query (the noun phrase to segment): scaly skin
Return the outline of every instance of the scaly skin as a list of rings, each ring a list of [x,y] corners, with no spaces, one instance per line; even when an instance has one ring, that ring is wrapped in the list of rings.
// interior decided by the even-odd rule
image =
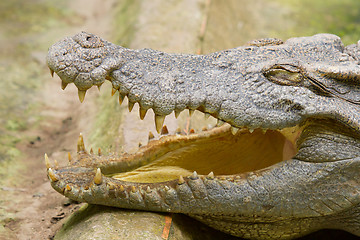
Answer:
[[[360,88],[359,45],[344,47],[339,37],[328,34],[289,39],[284,43],[275,39],[255,41],[246,46],[206,55],[169,54],[149,49],[133,50],[114,45],[94,35],[83,32],[70,38],[66,38],[50,47],[47,59],[50,70],[57,73],[62,80],[62,88],[73,81],[79,90],[79,98],[83,102],[86,90],[94,85],[101,86],[106,79],[112,82],[114,90],[119,91],[121,102],[127,95],[131,106],[137,101],[140,106],[140,115],[142,119],[148,109],[153,108],[157,130],[161,130],[164,117],[174,111],[176,115],[186,108],[207,113],[222,121],[229,123],[233,127],[226,126],[187,136],[177,135],[154,140],[134,154],[105,157],[86,153],[81,136],[78,145],[78,159],[66,167],[53,170],[47,160],[49,178],[54,189],[72,199],[97,204],[143,210],[185,213],[215,228],[233,235],[253,239],[290,239],[324,228],[344,229],[360,237]],[[263,136],[274,141],[285,141],[279,131],[300,125],[299,137],[295,137],[297,152],[291,159],[284,159],[259,168],[247,169],[238,173],[227,172],[205,175],[189,174],[165,181],[129,181],[124,178],[116,179],[105,176],[118,172],[127,172],[183,149],[195,152],[207,145],[231,144],[262,135],[261,130],[270,130]]]

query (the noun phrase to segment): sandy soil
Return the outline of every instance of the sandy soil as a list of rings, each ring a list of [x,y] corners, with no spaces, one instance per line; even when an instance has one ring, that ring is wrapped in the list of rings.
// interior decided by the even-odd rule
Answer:
[[[23,132],[22,139],[35,139],[30,141],[21,141],[16,147],[26,156],[18,163],[25,165],[17,177],[22,187],[0,186],[3,193],[2,200],[6,206],[6,211],[14,214],[5,221],[5,231],[0,231],[0,239],[52,239],[55,233],[62,225],[66,217],[80,207],[81,205],[70,201],[52,189],[47,178],[44,160],[44,152],[48,154],[51,159],[56,159],[60,165],[65,164],[67,152],[74,153],[79,132],[83,132],[85,139],[91,128],[91,122],[87,119],[93,119],[96,109],[89,106],[94,106],[94,100],[99,93],[95,88],[88,91],[85,102],[81,106],[77,96],[77,90],[74,86],[70,86],[63,92],[60,87],[60,81],[56,75],[52,80],[49,73],[46,78],[49,78],[39,96],[41,108],[40,114],[42,119],[38,127],[31,127]],[[112,9],[115,1],[111,0],[104,1],[98,0],[91,1],[81,0],[70,4],[70,10],[78,14],[83,20],[81,26],[74,26],[65,33],[70,35],[81,30],[98,33],[105,37],[109,34],[111,27],[111,19]],[[38,58],[45,62],[45,53],[40,53]]]

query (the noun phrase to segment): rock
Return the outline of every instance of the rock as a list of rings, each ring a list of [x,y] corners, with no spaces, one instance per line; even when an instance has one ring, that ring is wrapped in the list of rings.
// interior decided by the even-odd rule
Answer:
[[[54,240],[76,239],[81,240],[88,240],[95,239],[99,240],[106,239],[123,239],[132,240],[147,239],[172,240],[179,239],[183,240],[200,239],[208,240],[215,239],[238,239],[208,227],[201,223],[184,215],[180,214],[156,213],[121,209],[95,205],[90,205],[86,204],[75,213],[69,217],[63,227],[55,236]]]

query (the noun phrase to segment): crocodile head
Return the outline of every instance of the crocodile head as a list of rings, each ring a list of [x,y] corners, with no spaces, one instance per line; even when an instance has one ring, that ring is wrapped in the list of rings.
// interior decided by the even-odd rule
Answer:
[[[86,151],[81,135],[78,142],[78,156],[76,160],[71,160],[69,166],[52,168],[47,157],[48,176],[54,189],[68,197],[79,201],[133,209],[185,213],[213,227],[233,235],[256,239],[288,239],[324,228],[338,228],[360,235],[360,106],[360,85],[359,46],[351,45],[345,48],[337,36],[326,34],[290,39],[283,43],[278,40],[265,40],[255,41],[246,46],[205,55],[168,54],[150,49],[132,50],[114,45],[94,35],[83,32],[71,38],[67,38],[50,47],[47,61],[51,72],[56,72],[63,81],[62,88],[72,81],[78,87],[80,100],[84,100],[86,90],[94,85],[100,86],[106,79],[112,83],[114,92],[119,91],[120,103],[127,95],[130,107],[138,101],[141,120],[150,108],[154,110],[156,129],[164,135],[156,140],[150,135],[148,144],[140,148],[136,153],[105,156]],[[198,110],[228,124],[196,133],[168,135],[167,129],[162,127],[165,116],[174,111],[177,116],[183,109]]]

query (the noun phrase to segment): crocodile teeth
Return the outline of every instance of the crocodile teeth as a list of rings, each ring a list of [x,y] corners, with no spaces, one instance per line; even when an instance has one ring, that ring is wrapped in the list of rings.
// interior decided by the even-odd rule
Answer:
[[[51,76],[53,77],[54,75],[54,71],[53,70],[49,68]]]
[[[250,133],[253,133],[254,131],[254,129],[252,128],[250,128],[248,129]]]
[[[59,164],[58,164],[57,160],[54,160],[55,169],[57,170],[59,168]]]
[[[98,85],[97,85],[99,92],[101,89],[102,84]]]
[[[239,128],[233,127],[231,127],[231,133],[234,135],[236,135],[239,130]]]
[[[214,180],[214,176],[215,177],[213,172],[210,172],[207,176],[207,178],[212,180],[213,178]]]
[[[189,116],[191,117],[193,114],[195,110],[191,109],[189,109]]]
[[[91,154],[95,153],[93,152],[93,148],[90,149],[90,154]]]
[[[262,133],[265,134],[266,134],[267,130],[268,129],[262,129]]]
[[[147,111],[147,109],[144,109],[140,107],[139,110],[140,119],[143,120],[145,118]]]
[[[72,189],[72,187],[67,184],[65,188],[67,191],[71,191]]]
[[[198,179],[198,175],[196,171],[194,171],[192,175],[191,174],[190,179],[194,180]]]
[[[69,164],[72,160],[72,157],[69,151],[68,154],[68,158]]]
[[[51,181],[53,182],[57,182],[59,179],[56,174],[55,174],[51,168],[49,168],[48,171],[48,175]]]
[[[101,148],[99,148],[98,151],[98,156],[101,156],[102,155]]]
[[[94,183],[98,185],[100,185],[102,182],[102,174],[100,168],[97,168],[97,169],[94,179]]]
[[[46,153],[44,154],[45,162],[47,169],[50,169],[51,165],[47,154]]]
[[[124,192],[125,190],[123,185],[121,185],[119,189],[121,191],[119,192]]]
[[[126,96],[120,93],[119,96],[119,104],[121,105],[125,97]]]
[[[146,191],[147,193],[151,193],[151,190],[149,186],[147,186]]]
[[[80,133],[77,144],[77,150],[78,154],[80,152],[84,152],[86,151],[85,147],[82,133]]]
[[[128,104],[128,108],[129,112],[131,112],[133,108],[135,103],[129,101]]]
[[[149,130],[148,139],[149,140],[155,139],[154,138],[154,134],[150,131]]]
[[[185,183],[183,176],[180,175],[178,181],[179,186],[180,185],[184,183]]]
[[[221,126],[225,123],[225,122],[219,119],[218,118],[216,126],[220,127]]]
[[[62,80],[61,85],[62,90],[65,90],[66,86],[67,88],[68,83],[67,83],[63,81]]]
[[[211,116],[210,115],[209,113],[205,113],[204,115],[205,119],[207,119]]]
[[[165,124],[162,128],[161,133],[161,135],[165,135],[169,133],[168,129],[167,128]]]
[[[136,187],[135,186],[131,186],[131,192],[135,193],[136,191]]]
[[[114,183],[110,182],[107,182],[107,184],[109,188],[109,190],[114,190],[115,188],[115,187]]]
[[[78,90],[78,96],[81,103],[83,102],[86,94],[86,90]]]
[[[117,89],[113,88],[112,89],[111,96],[112,96],[116,93]]]
[[[161,130],[165,119],[165,116],[157,115],[155,115],[155,126],[158,133],[160,133]]]
[[[174,110],[175,118],[177,119],[181,112],[181,110]]]

